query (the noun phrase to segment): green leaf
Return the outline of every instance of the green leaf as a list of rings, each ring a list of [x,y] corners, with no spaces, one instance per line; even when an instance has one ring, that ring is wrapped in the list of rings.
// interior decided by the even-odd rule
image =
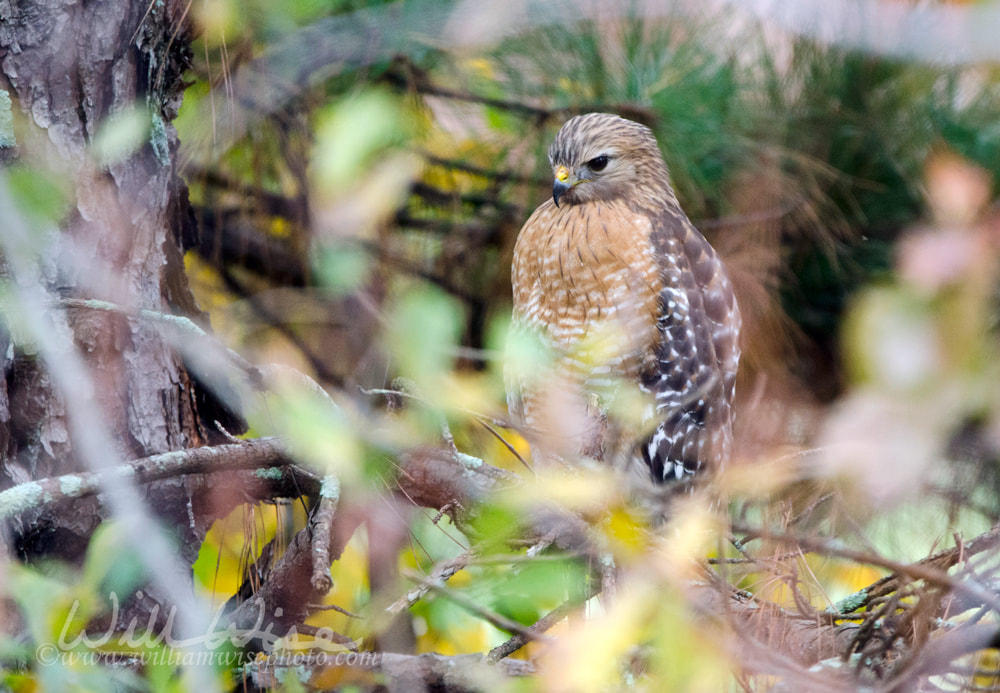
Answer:
[[[89,544],[83,571],[83,584],[85,588],[102,598],[115,593],[120,603],[142,583],[146,575],[143,562],[135,551],[127,537],[126,530],[120,521],[108,521],[99,526],[93,535]]]
[[[372,262],[369,253],[361,248],[345,244],[333,243],[322,248],[319,252],[317,263],[319,277],[324,285],[330,289],[334,294],[347,294],[361,287],[367,281],[371,268]]]
[[[150,136],[151,116],[146,108],[137,105],[113,115],[103,121],[92,142],[92,152],[99,165],[105,166],[125,160],[143,146]]]
[[[69,211],[72,193],[69,179],[50,172],[45,172],[31,168],[18,166],[8,170],[6,175],[8,187],[18,209],[35,227],[48,227],[59,222]]]
[[[349,186],[368,168],[386,148],[404,143],[408,130],[403,119],[399,102],[389,94],[378,90],[368,90],[340,101],[321,114],[316,129],[316,141],[313,160],[315,178],[319,188],[336,190]]]
[[[416,383],[426,396],[432,397],[436,394],[432,389],[439,384],[442,376],[451,369],[455,351],[464,321],[462,308],[456,300],[435,287],[421,287],[406,293],[396,300],[389,313],[389,321],[385,338],[387,346],[396,359],[399,372]]]

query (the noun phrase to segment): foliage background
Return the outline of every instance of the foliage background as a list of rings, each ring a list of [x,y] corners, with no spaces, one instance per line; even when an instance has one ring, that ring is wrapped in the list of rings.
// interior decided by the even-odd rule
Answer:
[[[643,121],[656,131],[683,208],[720,251],[734,279],[746,323],[735,462],[722,482],[735,526],[797,532],[905,564],[986,531],[997,522],[1000,493],[1000,395],[997,346],[998,173],[1000,169],[1000,88],[994,55],[980,54],[979,34],[947,38],[954,56],[915,52],[906,28],[924,12],[988,9],[992,4],[901,3],[899,32],[888,31],[878,51],[830,14],[798,27],[723,3],[696,12],[683,3],[658,11],[625,5],[317,2],[197,1],[189,9],[198,34],[178,128],[182,169],[198,219],[198,235],[185,239],[187,274],[217,337],[254,363],[277,363],[307,374],[329,391],[336,407],[321,405],[289,374],[248,413],[252,436],[277,433],[289,439],[297,458],[338,475],[348,492],[347,510],[367,519],[335,566],[328,602],[364,619],[329,609],[309,621],[368,645],[399,632],[415,652],[476,653],[497,646],[510,636],[454,600],[432,594],[409,609],[403,627],[383,625],[376,617],[421,575],[466,551],[474,540],[431,510],[408,506],[390,494],[400,453],[442,442],[442,421],[460,451],[520,474],[522,464],[470,411],[501,420],[505,414],[501,354],[510,305],[510,258],[516,232],[551,184],[544,150],[563,120],[576,113],[603,109]],[[553,628],[558,644],[521,651],[546,663],[533,685],[542,690],[595,690],[634,677],[637,686],[674,690],[780,690],[780,683],[758,673],[720,625],[695,618],[682,582],[691,576],[684,557],[741,560],[742,553],[711,532],[706,507],[690,507],[664,531],[648,527],[597,481],[559,492],[573,508],[611,504],[598,533],[629,575],[616,606]],[[788,552],[780,542],[758,541],[758,563],[729,565],[732,583],[784,608],[826,609],[892,571],[832,552]],[[193,568],[197,587],[216,606],[240,589],[248,565],[275,536],[279,545],[305,524],[305,507],[294,501],[240,507],[212,529]],[[579,562],[557,557],[533,563],[474,562],[451,578],[447,586],[488,610],[529,625],[560,604],[583,578]],[[481,536],[508,536],[524,506],[502,499],[481,518]],[[95,158],[131,144],[121,123],[94,142]],[[651,651],[639,673],[626,671],[640,641]],[[401,387],[417,397],[405,405],[372,389]],[[25,603],[41,576],[9,587]],[[973,570],[987,583],[996,566],[992,553]],[[66,602],[37,617],[61,624]],[[528,447],[514,432],[501,435],[524,457]],[[37,187],[14,191],[29,209]],[[865,4],[896,17],[892,2]],[[99,590],[97,579],[66,595]]]

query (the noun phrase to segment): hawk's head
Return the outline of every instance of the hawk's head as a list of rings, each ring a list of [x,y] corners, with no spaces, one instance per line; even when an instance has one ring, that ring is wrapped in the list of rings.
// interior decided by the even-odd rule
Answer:
[[[626,197],[640,200],[643,193],[657,194],[670,188],[667,171],[655,138],[651,130],[645,126],[612,114],[590,113],[572,118],[563,125],[549,149],[549,158],[554,174],[553,199],[557,206],[564,204],[574,205],[590,201],[609,200]]]

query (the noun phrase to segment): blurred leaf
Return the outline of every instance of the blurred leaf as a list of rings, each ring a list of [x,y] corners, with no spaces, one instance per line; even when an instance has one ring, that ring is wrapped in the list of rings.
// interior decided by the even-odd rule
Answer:
[[[731,673],[737,668],[729,656],[739,644],[726,642],[732,636],[711,619],[705,619],[691,613],[691,606],[678,590],[662,589],[638,595],[639,608],[647,607],[652,613],[648,623],[648,628],[654,648],[649,660],[651,679],[660,690],[689,691],[713,691],[726,690],[731,683]]]
[[[89,544],[83,570],[83,586],[103,599],[112,594],[116,595],[120,603],[138,587],[147,576],[142,559],[138,556],[127,537],[127,532],[120,522],[112,520],[101,524],[93,534]]]
[[[430,629],[438,635],[434,650],[442,654],[469,654],[481,652],[489,648],[491,643],[490,636],[497,630],[444,597],[437,597],[431,601],[427,612]]]
[[[603,513],[607,508],[616,506],[621,500],[623,489],[613,470],[604,465],[597,465],[591,468],[570,471],[544,464],[536,470],[535,478],[517,487],[514,491],[501,495],[497,500],[521,512],[553,504],[560,509],[584,513]]]
[[[26,619],[31,636],[36,644],[54,642],[65,624],[70,638],[81,630],[90,616],[90,602],[79,602],[72,623],[66,624],[75,595],[65,583],[23,566],[12,564],[8,569],[7,577],[10,595],[18,602]]]
[[[366,90],[340,101],[320,114],[316,127],[316,142],[314,150],[313,170],[319,191],[334,191],[352,186],[361,173],[372,164],[376,157],[388,147],[405,143],[409,130],[402,117],[399,102],[384,91]]]
[[[625,507],[613,510],[604,521],[603,528],[615,555],[630,558],[635,558],[640,556],[648,550],[649,534],[648,528],[640,515]]]
[[[863,292],[845,323],[845,346],[847,350],[847,363],[856,382],[869,384],[895,392],[911,392],[927,385],[946,365],[938,334],[925,301],[896,288],[884,287]]]
[[[410,529],[414,542],[420,547],[419,553],[413,554],[407,552],[403,554],[407,566],[424,570],[428,570],[437,563],[454,558],[464,551],[469,542],[446,514],[434,522],[434,516],[429,514],[419,514],[411,524]]]
[[[578,559],[568,559],[564,561],[541,560],[518,565],[516,571],[506,568],[484,577],[485,584],[476,587],[478,591],[488,593],[490,600],[487,604],[496,611],[525,625],[531,625],[547,611],[554,608],[567,599],[578,599],[585,589],[588,573],[585,563]]]
[[[345,481],[357,479],[361,470],[362,446],[353,427],[343,414],[322,398],[302,391],[288,394],[283,401],[284,414],[281,418],[283,428],[293,455],[304,460],[312,467],[319,470],[328,470],[337,474]]]
[[[952,224],[968,224],[975,221],[989,201],[992,185],[992,178],[989,172],[949,152],[939,152],[929,158],[925,170],[928,201],[938,223],[945,225]]]
[[[48,230],[55,224],[62,220],[69,211],[72,197],[72,190],[68,177],[50,172],[19,166],[7,169],[5,178],[10,192],[19,211],[32,221],[35,228]]]
[[[201,30],[203,40],[210,46],[224,45],[228,36],[232,40],[246,30],[246,3],[235,0],[204,0],[192,6],[192,12],[195,22]]]
[[[502,346],[503,359],[502,366],[502,375],[509,388],[513,385],[513,391],[522,390],[526,387],[537,387],[537,384],[555,376],[552,368],[556,355],[553,349],[545,343],[539,333],[508,322],[498,321],[490,328],[489,343],[495,347]]]
[[[143,146],[150,136],[151,113],[144,107],[137,105],[114,114],[102,122],[92,142],[93,155],[101,166],[106,166],[123,161]]]
[[[476,531],[476,535],[482,537],[484,542],[482,550],[486,553],[506,551],[507,542],[520,531],[522,515],[511,508],[495,504],[484,504],[475,515],[473,525]]]
[[[317,262],[319,278],[325,286],[329,288],[334,295],[347,294],[361,287],[368,279],[372,264],[370,254],[363,249],[345,244],[334,243],[325,246],[319,250]]]
[[[398,297],[389,309],[389,316],[385,337],[385,344],[394,357],[399,373],[416,383],[422,395],[433,399],[437,397],[442,379],[451,368],[462,327],[463,309],[456,300],[435,287],[419,286]]]
[[[202,80],[197,80],[185,90],[183,101],[178,111],[178,116],[173,122],[178,134],[178,138],[183,142],[192,141],[197,141],[198,136],[203,133],[206,125],[211,127],[212,123],[205,123],[203,119],[203,100],[212,98],[210,85]],[[194,193],[199,190],[199,186],[192,186],[192,201],[200,202]]]
[[[520,131],[522,124],[516,117],[506,110],[495,108],[487,107],[483,109],[487,123],[491,129],[501,132],[508,133],[516,133]]]

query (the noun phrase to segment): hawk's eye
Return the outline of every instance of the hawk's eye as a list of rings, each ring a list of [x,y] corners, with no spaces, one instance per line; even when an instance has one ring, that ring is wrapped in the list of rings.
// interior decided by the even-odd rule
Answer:
[[[594,172],[599,172],[605,169],[609,162],[609,157],[606,155],[602,155],[590,160],[587,164],[589,169]]]

